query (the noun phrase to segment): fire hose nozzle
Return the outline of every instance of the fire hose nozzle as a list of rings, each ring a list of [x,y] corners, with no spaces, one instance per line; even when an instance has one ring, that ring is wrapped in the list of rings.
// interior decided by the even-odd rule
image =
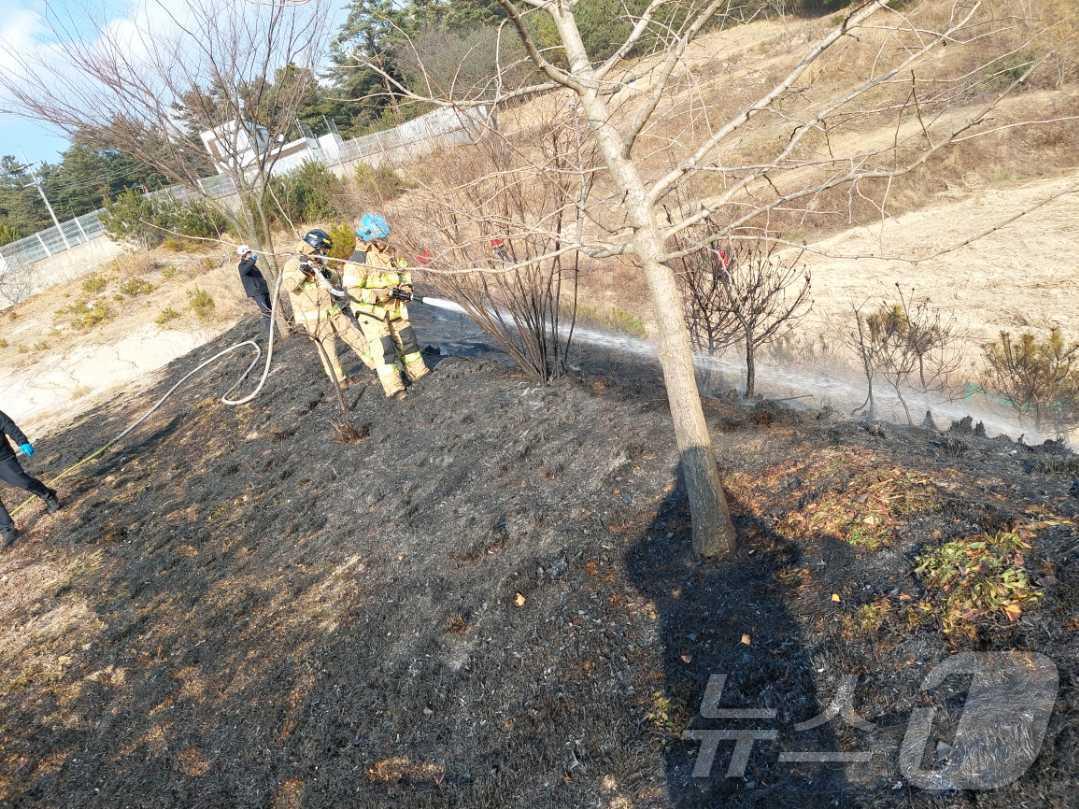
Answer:
[[[404,302],[409,302],[424,303],[423,297],[397,287],[391,291],[391,298]]]

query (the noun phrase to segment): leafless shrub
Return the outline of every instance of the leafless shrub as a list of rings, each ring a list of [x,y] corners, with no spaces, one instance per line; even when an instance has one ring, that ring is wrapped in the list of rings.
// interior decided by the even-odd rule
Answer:
[[[839,363],[840,359],[837,355],[835,346],[827,335],[823,333],[813,335],[801,333],[796,327],[788,330],[781,330],[767,348],[769,358],[778,363],[790,365],[802,364],[820,366],[827,366]]]
[[[811,275],[800,263],[801,254],[784,257],[775,245],[755,242],[742,242],[724,247],[711,246],[683,255],[679,260],[687,320],[694,345],[711,354],[737,342],[743,345],[746,365],[745,398],[755,397],[757,350],[793,328],[810,309]]]
[[[580,252],[572,246],[581,227],[580,198],[588,192],[580,176],[580,146],[575,129],[553,121],[526,153],[510,148],[506,141],[494,136],[454,153],[451,159],[430,168],[409,203],[415,219],[410,231],[414,252],[429,254],[434,285],[465,308],[472,318],[502,347],[522,370],[543,383],[564,373],[575,326]],[[464,273],[443,272],[451,268],[482,268]]]
[[[951,314],[933,307],[928,298],[916,298],[913,293],[907,294],[897,285],[897,301],[882,302],[876,310],[866,314],[858,308],[854,309],[855,325],[847,334],[848,345],[853,349],[863,368],[868,388],[867,401],[854,411],[867,410],[870,419],[875,417],[874,376],[882,376],[894,391],[910,424],[914,424],[904,393],[915,389],[925,393],[944,390],[952,373],[959,368],[960,361],[956,346],[958,337]]]
[[[851,304],[854,323],[852,327],[843,334],[844,342],[854,351],[862,370],[867,386],[867,396],[862,405],[852,411],[852,415],[864,411],[870,420],[876,419],[876,401],[874,384],[877,374],[877,356],[868,320],[870,316],[865,313],[863,307]]]
[[[1020,419],[1033,415],[1037,429],[1042,430],[1047,418],[1062,436],[1079,424],[1079,343],[1068,343],[1058,328],[1053,328],[1047,337],[1040,341],[1031,332],[1024,332],[1016,342],[1010,333],[1002,331],[997,341],[983,347],[986,364],[983,387],[1006,397]]]
[[[716,356],[730,345],[736,326],[733,313],[727,302],[727,291],[722,280],[728,273],[732,258],[728,250],[715,246],[688,253],[677,261],[677,269],[681,283],[683,303],[691,342],[695,349],[706,353],[710,356]]]
[[[33,271],[31,267],[19,265],[15,265],[0,273],[0,298],[13,306],[27,299],[33,292],[34,287],[33,280]]]

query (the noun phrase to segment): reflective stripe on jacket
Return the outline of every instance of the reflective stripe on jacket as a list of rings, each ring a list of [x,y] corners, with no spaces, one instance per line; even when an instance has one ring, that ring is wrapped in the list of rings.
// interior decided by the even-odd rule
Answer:
[[[400,263],[387,252],[371,244],[365,253],[359,246],[345,266],[343,277],[344,288],[353,300],[353,308],[357,311],[372,315],[380,319],[407,317],[407,311],[402,302],[389,298],[389,291],[396,287],[412,285],[411,273],[400,267]]]

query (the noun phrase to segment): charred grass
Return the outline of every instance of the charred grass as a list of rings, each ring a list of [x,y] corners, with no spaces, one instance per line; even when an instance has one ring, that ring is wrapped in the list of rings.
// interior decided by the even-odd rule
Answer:
[[[290,339],[262,398],[238,409],[221,408],[212,392],[227,388],[238,368],[217,366],[168,404],[121,448],[65,483],[63,513],[23,515],[25,537],[0,559],[5,627],[0,652],[0,800],[19,806],[703,807],[708,806],[974,806],[974,798],[894,790],[900,717],[925,699],[954,714],[956,702],[919,691],[925,672],[956,650],[1026,649],[1048,654],[1061,669],[1061,705],[1075,700],[1076,502],[1065,478],[1025,464],[1035,451],[1005,442],[970,437],[960,458],[943,451],[932,433],[888,428],[882,433],[776,408],[766,419],[724,402],[708,402],[742,546],[731,559],[702,565],[690,552],[689,519],[662,397],[652,370],[602,363],[608,372],[538,388],[493,362],[448,358],[403,401],[386,404],[369,390],[349,390],[350,419],[369,433],[359,444],[335,441],[334,402],[306,343]],[[755,748],[744,779],[726,779],[722,753],[711,779],[692,779],[701,702],[710,676],[727,674],[723,705],[776,709],[779,738]],[[172,365],[159,390],[91,413],[38,446],[46,477],[100,445],[180,374],[254,327],[244,326]],[[1075,718],[1058,709],[1039,761],[1016,785],[976,796],[978,807],[1067,806]],[[869,738],[839,725],[796,733],[790,726],[822,712],[845,675],[857,675],[856,711],[879,726]],[[789,768],[776,762],[777,749],[856,750],[881,750],[869,768]],[[999,595],[995,583],[1024,578],[1030,590]]]

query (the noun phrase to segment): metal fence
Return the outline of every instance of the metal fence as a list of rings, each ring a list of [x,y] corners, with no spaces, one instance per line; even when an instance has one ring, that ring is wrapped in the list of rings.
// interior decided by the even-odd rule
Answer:
[[[468,111],[441,109],[413,119],[395,128],[346,141],[334,139],[324,144],[322,139],[308,139],[308,148],[279,162],[274,173],[287,173],[309,159],[331,166],[360,162],[400,162],[445,146],[472,141],[491,113],[486,107]],[[0,274],[22,268],[105,236],[105,230],[100,217],[104,210],[99,209],[34,234],[0,247]],[[200,178],[198,182],[202,194],[217,199],[237,194],[236,184],[228,174]],[[181,202],[200,198],[200,194],[183,186],[175,185],[149,193],[150,198],[171,198]]]
[[[0,272],[12,266],[31,263],[42,260],[56,254],[89,242],[104,234],[104,228],[99,217],[100,211],[94,211],[80,217],[61,223],[60,228],[54,226],[27,237],[0,247]]]

